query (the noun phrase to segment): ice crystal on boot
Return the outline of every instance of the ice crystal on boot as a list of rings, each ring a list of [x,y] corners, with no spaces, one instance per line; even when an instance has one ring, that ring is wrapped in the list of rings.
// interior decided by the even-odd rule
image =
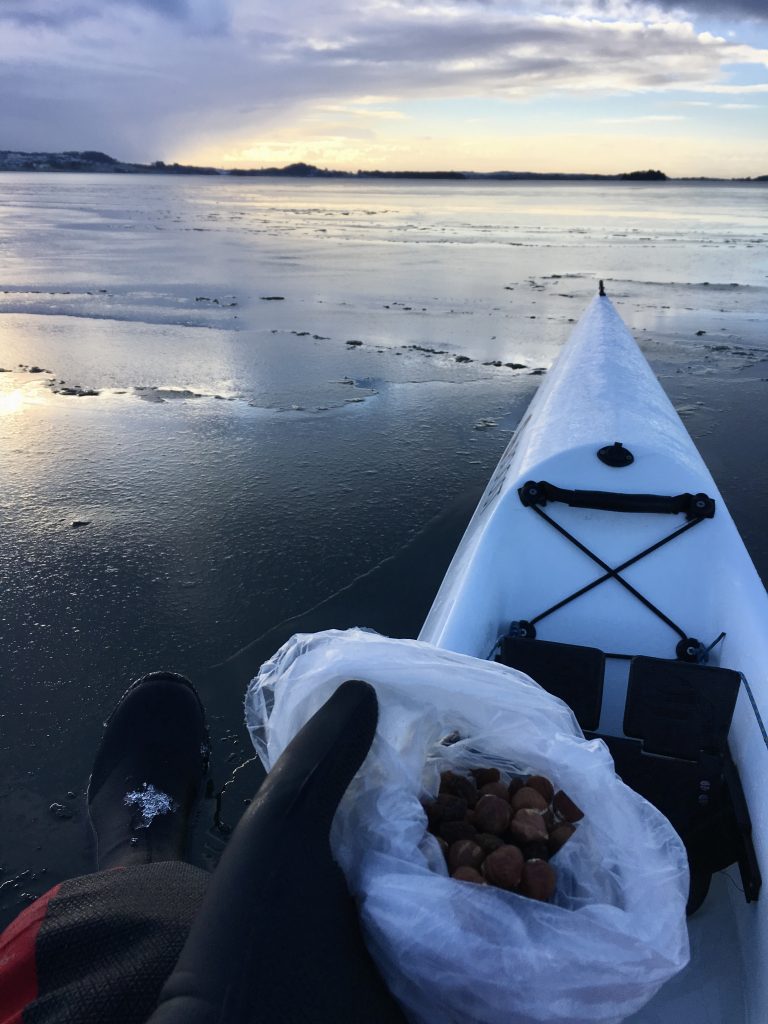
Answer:
[[[150,783],[145,782],[140,789],[128,792],[124,798],[124,805],[137,807],[140,812],[142,821],[135,827],[146,828],[151,824],[155,817],[174,811],[175,807],[173,800],[169,795],[157,789]]]

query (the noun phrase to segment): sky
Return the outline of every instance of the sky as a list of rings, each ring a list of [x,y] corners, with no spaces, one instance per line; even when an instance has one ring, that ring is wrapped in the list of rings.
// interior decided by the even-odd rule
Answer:
[[[227,168],[281,166],[300,160],[334,169],[522,171],[606,173],[658,167],[671,176],[754,176],[768,173],[768,0],[496,0],[0,0],[0,149],[31,151],[98,149],[124,160],[193,163]]]

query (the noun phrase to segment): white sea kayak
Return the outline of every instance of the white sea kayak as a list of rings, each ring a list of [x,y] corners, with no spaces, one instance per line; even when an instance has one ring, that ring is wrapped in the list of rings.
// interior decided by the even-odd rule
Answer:
[[[690,928],[691,964],[631,1020],[643,1024],[766,1024],[768,1020],[768,892],[760,896],[761,877],[768,877],[768,639],[768,597],[714,481],[682,423],[610,300],[601,294],[592,301],[536,395],[492,477],[446,575],[419,638],[436,646],[520,668],[571,705],[586,733],[606,740],[622,778],[665,812],[685,840],[692,872]]]

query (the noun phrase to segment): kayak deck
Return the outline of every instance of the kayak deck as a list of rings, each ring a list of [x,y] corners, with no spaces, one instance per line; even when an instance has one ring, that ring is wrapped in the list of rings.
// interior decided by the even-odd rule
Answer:
[[[711,476],[676,413],[608,298],[594,299],[536,396],[494,473],[474,515],[421,632],[421,638],[453,650],[486,658],[511,621],[528,620],[599,575],[589,557],[522,503],[517,490],[529,481],[546,481],[562,489],[659,495],[708,494],[717,504],[716,516],[671,544],[635,564],[626,575],[633,585],[691,634],[709,643],[720,633],[722,604],[701,590],[716,574],[736,570],[740,579],[760,583]],[[637,605],[635,597],[613,583],[597,587],[549,618],[537,635],[561,641],[672,658],[677,639],[662,622]],[[671,516],[629,513],[617,525],[617,513],[598,508],[558,509],[551,514],[609,566],[618,566],[662,540],[674,525]],[[616,468],[601,461],[596,452],[618,440],[632,453],[633,463]]]
[[[722,754],[736,775],[731,803],[742,801],[752,827],[753,887],[746,894],[755,898],[761,872],[768,877],[768,803],[762,798],[768,777],[768,609],[768,598],[707,467],[609,299],[594,299],[540,389],[501,460],[468,527],[421,632],[420,640],[485,659],[495,657],[509,643],[540,658],[545,647],[571,644],[572,657],[554,690],[576,710],[579,649],[609,654],[592,671],[601,678],[583,688],[591,720],[578,715],[584,729],[607,740],[621,774],[638,754],[627,745],[644,746],[643,734],[627,726],[627,695],[632,687],[633,660],[679,665],[678,656],[696,657],[694,640],[711,649],[702,680],[711,668],[732,692],[731,707],[722,709]],[[676,1024],[681,1019],[733,1024],[768,1020],[768,979],[762,967],[768,957],[768,906],[765,899],[746,904],[738,869],[717,872],[703,906],[690,921],[692,963],[631,1020],[641,1024]],[[702,761],[683,748],[680,773],[669,775],[671,789],[685,776],[694,788],[688,799],[718,797],[708,786],[723,775],[722,767],[696,778]],[[695,506],[673,511],[669,500],[686,495],[711,499],[713,515],[698,515]],[[638,500],[651,495],[667,498],[667,507],[653,507]],[[550,690],[533,661],[531,670],[512,661]],[[658,733],[652,706],[643,726]],[[676,708],[667,724],[666,736],[674,738]],[[656,785],[656,796],[664,809],[664,781]],[[664,703],[662,685],[648,700]],[[688,684],[679,680],[666,683],[670,692]],[[526,503],[526,486],[534,485],[534,498]],[[642,755],[654,754],[652,737]]]

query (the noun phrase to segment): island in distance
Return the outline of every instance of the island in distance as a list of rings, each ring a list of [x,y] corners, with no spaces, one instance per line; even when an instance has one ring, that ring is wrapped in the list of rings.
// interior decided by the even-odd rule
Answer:
[[[86,173],[214,175],[244,177],[279,176],[298,178],[383,178],[469,180],[524,180],[585,181],[599,180],[660,182],[670,180],[661,170],[638,170],[614,175],[579,173],[556,173],[501,171],[488,173],[449,171],[395,171],[361,170],[352,172],[322,169],[304,162],[293,163],[283,168],[235,169],[223,169],[157,161],[147,164],[124,162],[99,151],[67,151],[55,153],[43,152],[30,153],[0,149],[0,171],[29,172],[75,172]],[[768,181],[768,174],[757,177],[736,179],[688,178],[676,180],[711,180]]]

